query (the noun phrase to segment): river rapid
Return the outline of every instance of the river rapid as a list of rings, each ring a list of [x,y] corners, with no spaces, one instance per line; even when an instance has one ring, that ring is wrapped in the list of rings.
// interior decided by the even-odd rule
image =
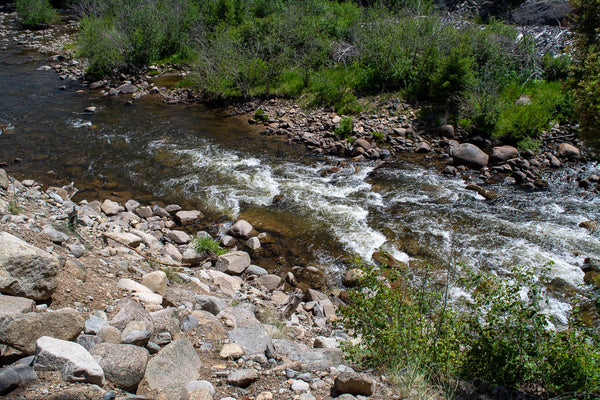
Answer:
[[[271,260],[270,269],[315,265],[327,272],[329,286],[336,286],[349,258],[355,254],[367,259],[380,248],[417,269],[428,263],[438,267],[460,263],[502,275],[513,266],[541,267],[552,261],[549,274],[575,287],[583,284],[582,265],[586,257],[600,258],[600,237],[577,226],[580,222],[600,219],[600,198],[572,185],[566,177],[574,173],[565,169],[545,177],[550,183],[549,189],[531,192],[501,185],[491,187],[503,196],[490,202],[467,188],[463,180],[443,177],[436,170],[410,161],[352,163],[339,159],[307,155],[303,146],[289,144],[278,138],[262,136],[240,117],[231,117],[197,104],[164,105],[157,98],[146,97],[129,104],[124,96],[106,98],[76,82],[61,81],[56,73],[37,69],[49,62],[44,56],[11,43],[0,54],[0,159],[9,173],[22,178],[34,178],[45,184],[67,184],[73,181],[80,190],[76,199],[112,198],[123,202],[130,198],[149,203],[177,203],[206,213],[205,227],[216,235],[224,233],[228,222],[241,217],[276,238],[278,243],[262,256]],[[561,317],[570,307],[558,299],[550,302],[551,313]],[[94,114],[83,112],[89,105],[97,108]],[[588,170],[596,170],[596,165],[587,165]]]

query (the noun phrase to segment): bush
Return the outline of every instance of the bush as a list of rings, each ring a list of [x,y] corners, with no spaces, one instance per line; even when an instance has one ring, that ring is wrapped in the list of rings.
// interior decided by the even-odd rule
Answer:
[[[208,236],[203,236],[201,237],[197,237],[192,239],[192,243],[197,252],[201,253],[204,252],[214,256],[218,256],[227,253],[227,250],[221,248],[218,242],[214,240]]]
[[[576,393],[573,397],[593,399],[600,387],[600,353],[596,336],[575,321],[572,315],[570,325],[558,332],[549,328],[551,320],[545,313],[545,278],[537,279],[529,269],[520,268],[514,269],[508,279],[501,279],[488,274],[467,274],[452,283],[467,286],[472,292],[472,302],[450,308],[447,290],[450,283],[433,284],[427,274],[416,284],[410,283],[407,269],[376,268],[364,263],[359,263],[365,274],[362,287],[350,291],[349,306],[340,309],[341,324],[360,339],[358,343],[344,345],[346,355],[361,366],[395,370],[399,368],[416,376],[424,376],[431,384],[449,382],[459,377],[482,382],[490,388],[500,384],[510,388],[524,390],[533,387],[542,390],[545,395]]]
[[[124,34],[117,29],[111,19],[107,18],[85,18],[82,22],[78,39],[79,55],[88,58],[90,64],[87,69],[88,74],[94,76],[105,76],[124,66],[126,61],[126,49],[128,41]]]
[[[19,22],[26,27],[31,28],[39,28],[55,22],[58,20],[58,14],[51,5],[49,0],[16,0],[17,12],[17,17]]]

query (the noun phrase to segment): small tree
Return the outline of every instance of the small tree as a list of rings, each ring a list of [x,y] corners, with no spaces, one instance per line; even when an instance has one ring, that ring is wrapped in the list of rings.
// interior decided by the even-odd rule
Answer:
[[[54,22],[58,19],[58,14],[51,5],[49,0],[17,0],[16,4],[17,8],[17,13],[19,22],[28,28],[39,28]]]
[[[597,150],[600,149],[600,46],[600,0],[569,0],[573,8],[572,21],[575,38],[574,59],[569,87],[573,89],[575,100],[575,109],[580,125],[581,135],[587,142]]]

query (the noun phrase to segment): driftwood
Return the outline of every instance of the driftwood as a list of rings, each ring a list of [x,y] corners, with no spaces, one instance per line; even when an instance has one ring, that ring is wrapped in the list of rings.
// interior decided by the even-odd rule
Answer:
[[[164,262],[152,257],[145,254],[139,250],[130,246],[123,242],[111,237],[104,233],[102,233],[103,239],[106,244],[108,239],[116,242],[125,247],[134,251],[146,259],[155,263],[170,267],[191,267],[191,264],[183,263],[179,263],[175,264],[169,263]]]

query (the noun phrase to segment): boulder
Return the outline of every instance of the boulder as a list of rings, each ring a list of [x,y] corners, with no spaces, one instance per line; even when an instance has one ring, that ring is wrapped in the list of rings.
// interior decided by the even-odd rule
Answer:
[[[186,244],[190,242],[190,236],[185,232],[177,230],[172,230],[170,231],[165,235],[175,243],[179,245]]]
[[[245,354],[244,350],[238,345],[234,343],[226,343],[228,344],[224,344],[220,352],[219,356],[224,359],[237,359],[241,357]]]
[[[244,272],[245,269],[251,265],[250,256],[245,252],[241,251],[237,251],[219,256],[216,263],[215,268],[218,272],[219,271],[234,275],[238,275]]]
[[[7,190],[9,186],[9,179],[7,174],[5,170],[4,169],[0,169],[0,188],[4,190]]]
[[[466,166],[478,169],[482,168],[488,165],[489,156],[476,146],[472,144],[468,143],[463,143],[452,149],[452,154],[455,165],[466,165]]]
[[[568,1],[562,0],[547,0],[543,1],[526,2],[511,12],[510,16],[510,20],[517,25],[533,25],[537,26],[548,25],[558,25],[565,21],[572,10],[572,9]]]
[[[136,320],[128,323],[126,327],[123,329],[121,342],[125,344],[132,344],[138,346],[144,346],[149,341],[152,336],[154,332],[153,323],[148,321],[140,320]]]
[[[341,372],[335,379],[334,388],[338,393],[343,394],[345,393],[355,395],[371,396],[373,394],[375,383],[373,379],[365,375],[354,372]]]
[[[268,292],[278,289],[282,282],[282,278],[276,275],[271,274],[267,274],[259,277],[255,280],[258,287],[264,287]]]
[[[176,213],[176,216],[182,225],[189,225],[193,224],[199,220],[200,219],[204,217],[202,213],[199,211],[193,210],[195,211],[180,211]]]
[[[44,371],[60,371],[62,376],[63,380],[70,382],[84,382],[101,385],[103,384],[104,376],[103,370],[86,349],[80,345],[76,343],[46,336],[42,336],[37,340],[35,354],[34,369]]]
[[[45,300],[49,298],[56,288],[56,278],[58,270],[58,259],[50,254],[31,245],[16,237],[5,232],[0,232],[0,293],[29,298],[35,300]]]
[[[35,352],[36,342],[41,336],[50,336],[58,339],[69,340],[74,340],[84,328],[84,319],[82,315],[75,310],[70,308],[66,308],[55,311],[39,313],[34,312],[18,315],[5,319],[0,326],[0,342],[18,350],[26,354],[32,354]]]
[[[272,358],[275,354],[273,345],[269,336],[265,329],[261,326],[250,326],[248,327],[239,327],[229,331],[228,334],[230,341],[240,347],[246,355],[252,355],[256,354],[265,355]]]
[[[142,242],[142,238],[132,233],[126,232],[114,232],[105,234],[107,237],[114,240],[120,244],[124,244],[130,247],[135,248],[139,246]]]
[[[242,279],[236,276],[232,276],[219,271],[211,270],[209,273],[213,280],[213,283],[218,286],[223,293],[231,297],[237,291],[241,289]]]
[[[169,307],[155,312],[150,313],[153,321],[154,327],[154,335],[151,341],[156,342],[155,338],[162,333],[166,333],[168,332],[171,338],[175,338],[179,335],[180,331],[180,322],[178,316],[177,309],[173,307]]]
[[[116,215],[121,212],[125,210],[125,208],[123,207],[118,203],[108,199],[107,199],[101,204],[101,209],[107,216],[111,216]]]
[[[347,287],[354,287],[359,285],[366,276],[366,273],[362,269],[356,268],[352,268],[346,272],[343,278],[342,283]]]
[[[233,236],[248,238],[252,232],[253,231],[253,227],[251,224],[244,220],[237,220],[231,227],[227,232]]]
[[[143,321],[151,325],[152,323],[152,319],[148,311],[138,303],[131,299],[125,298],[118,301],[119,312],[110,320],[110,325],[113,326],[121,331],[123,331],[128,324],[133,321]]]
[[[519,154],[517,149],[515,147],[507,145],[501,146],[493,147],[491,157],[491,161],[498,163],[503,163],[511,159],[517,158]]]
[[[249,386],[254,382],[259,379],[257,371],[253,369],[243,369],[241,370],[232,371],[227,377],[227,383],[230,385],[239,387],[243,388],[247,388]]]
[[[198,379],[201,365],[201,360],[189,339],[185,338],[180,338],[165,347],[153,358],[148,362],[144,376],[138,387],[137,394],[158,400],[184,399],[186,394],[185,384],[190,381]]]
[[[0,293],[0,325],[5,318],[15,316],[19,314],[24,314],[35,311],[35,303],[33,300],[22,297],[9,296],[1,295]]]
[[[564,143],[560,144],[558,149],[558,153],[560,157],[569,159],[570,160],[576,160],[580,158],[580,150],[576,147],[568,143]]]
[[[58,230],[51,226],[46,226],[42,231],[42,233],[47,239],[56,244],[60,244],[69,240],[69,235],[65,234],[65,233]]]
[[[259,239],[256,237],[252,237],[246,242],[246,246],[252,250],[255,251],[261,248],[261,244]]]
[[[135,390],[143,377],[149,358],[149,352],[144,348],[132,345],[126,344],[100,343],[94,347],[92,354],[94,358],[103,369],[106,380],[116,387],[131,392]]]
[[[162,295],[164,295],[166,291],[167,285],[167,277],[164,271],[157,270],[146,274],[142,277],[142,285],[143,285],[150,289],[155,293]]]
[[[313,349],[301,343],[286,339],[273,339],[272,342],[275,348],[276,354],[279,356],[284,356],[290,360],[302,362],[304,371],[328,369],[341,363],[343,358],[341,350],[337,349]]]

